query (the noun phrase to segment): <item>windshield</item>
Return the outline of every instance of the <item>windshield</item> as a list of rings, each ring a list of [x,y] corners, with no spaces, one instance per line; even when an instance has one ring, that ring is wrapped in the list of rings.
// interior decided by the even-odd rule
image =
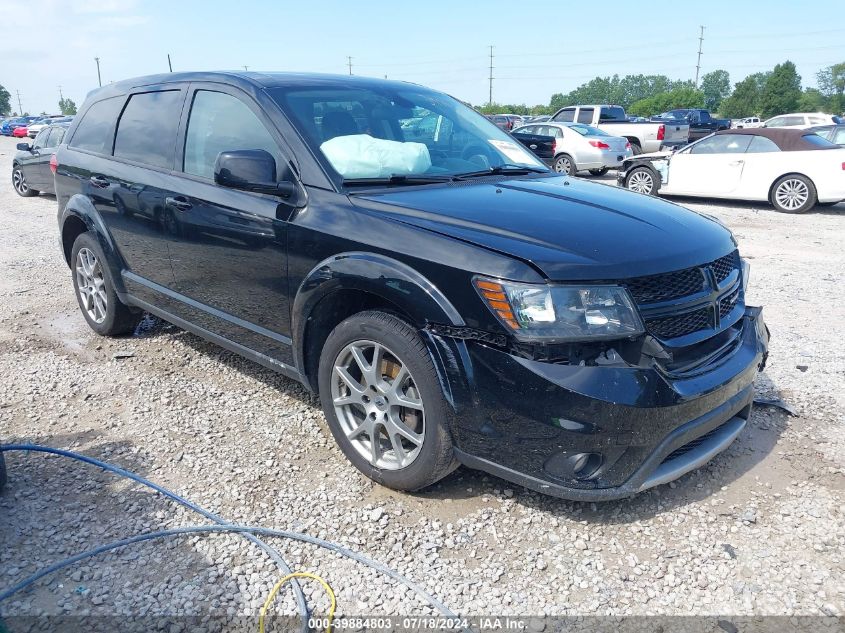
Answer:
[[[531,170],[546,171],[542,163],[512,138],[483,116],[449,96],[420,87],[388,84],[364,87],[353,84],[349,86],[276,88],[267,91],[295,123],[303,137],[318,157],[323,158],[344,180],[401,177],[447,177],[506,167],[524,167]]]

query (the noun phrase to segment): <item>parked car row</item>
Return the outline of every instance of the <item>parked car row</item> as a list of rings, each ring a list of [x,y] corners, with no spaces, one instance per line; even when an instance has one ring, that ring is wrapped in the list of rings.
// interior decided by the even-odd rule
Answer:
[[[624,137],[612,136],[595,127],[579,123],[558,123],[552,121],[526,125],[513,131],[512,135],[558,173],[573,175],[580,171],[586,170],[595,175],[602,175],[612,168],[618,167],[624,159],[633,155],[630,142]]]
[[[30,116],[9,118],[0,120],[0,134],[20,138],[28,137],[33,138],[45,127],[50,124],[65,121],[72,121],[73,116],[57,115],[37,117]]]

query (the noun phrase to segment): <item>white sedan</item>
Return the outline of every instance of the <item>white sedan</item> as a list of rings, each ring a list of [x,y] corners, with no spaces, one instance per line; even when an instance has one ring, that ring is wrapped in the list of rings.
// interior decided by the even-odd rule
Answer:
[[[618,175],[619,184],[633,191],[646,194],[674,195],[770,202],[779,212],[804,213],[817,204],[826,205],[845,200],[845,150],[815,134],[803,129],[758,128],[726,130],[708,136],[674,153],[641,154],[625,161]]]

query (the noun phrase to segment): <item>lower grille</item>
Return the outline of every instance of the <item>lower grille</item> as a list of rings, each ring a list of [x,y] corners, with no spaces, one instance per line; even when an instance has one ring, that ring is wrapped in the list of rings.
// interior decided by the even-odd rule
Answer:
[[[673,338],[683,336],[701,330],[708,328],[712,325],[712,313],[710,307],[707,307],[680,315],[675,315],[646,320],[645,325],[649,332],[660,338]]]
[[[684,455],[705,443],[717,433],[722,427],[720,426],[704,434],[677,448],[664,459],[663,463],[667,462],[680,457]]]

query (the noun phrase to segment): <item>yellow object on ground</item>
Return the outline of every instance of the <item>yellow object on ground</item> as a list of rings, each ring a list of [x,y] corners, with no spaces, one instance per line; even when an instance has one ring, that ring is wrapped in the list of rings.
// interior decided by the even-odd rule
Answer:
[[[331,633],[332,629],[332,622],[336,606],[336,598],[332,589],[326,581],[318,575],[307,572],[295,572],[285,576],[278,581],[269,594],[261,610],[259,618],[259,633],[265,633],[264,623],[266,614],[276,595],[282,586],[293,578],[308,578],[318,581],[324,588],[330,599],[331,603],[328,615],[328,621],[326,633]]]

